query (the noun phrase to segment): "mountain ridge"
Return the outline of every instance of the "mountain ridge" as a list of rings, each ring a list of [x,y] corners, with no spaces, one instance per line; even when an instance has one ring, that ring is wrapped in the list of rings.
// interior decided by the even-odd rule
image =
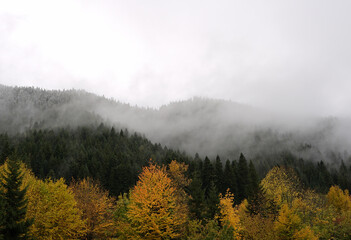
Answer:
[[[316,159],[314,161],[339,159],[347,160],[351,158],[347,150],[351,145],[351,141],[347,133],[350,124],[343,122],[336,118],[330,118],[314,120],[307,119],[298,127],[285,122],[278,116],[250,106],[230,101],[198,97],[170,103],[162,106],[158,109],[144,108],[133,106],[87,92],[83,90],[47,90],[31,87],[10,87],[0,84],[0,131],[14,134],[33,127],[35,122],[39,128],[51,128],[69,125],[73,127],[82,125],[97,124],[101,122],[121,128],[126,128],[143,134],[153,142],[158,142],[174,149],[178,149],[192,155],[196,153],[213,157],[218,154],[228,159],[242,152],[251,159],[259,159],[277,156],[284,151],[290,151],[299,157]],[[330,157],[334,151],[338,157]]]

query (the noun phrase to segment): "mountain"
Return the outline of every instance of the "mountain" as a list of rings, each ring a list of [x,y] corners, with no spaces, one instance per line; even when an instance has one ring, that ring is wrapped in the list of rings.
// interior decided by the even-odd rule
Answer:
[[[316,161],[324,160],[330,162],[351,161],[350,155],[348,151],[351,147],[351,139],[350,134],[351,124],[347,119],[329,118],[320,119],[314,118],[300,118],[292,116],[282,116],[249,106],[230,101],[218,100],[197,97],[184,101],[174,102],[156,109],[146,108],[141,108],[89,93],[82,90],[46,90],[30,87],[11,87],[0,85],[0,131],[14,134],[32,128],[51,128],[65,126],[97,125],[101,122],[141,133],[154,142],[158,142],[171,148],[180,150],[192,155],[198,152],[202,157],[206,155],[213,158],[218,154],[225,158],[236,159],[242,151],[248,158],[258,161],[281,157],[282,153],[289,152],[298,158],[310,159]]]

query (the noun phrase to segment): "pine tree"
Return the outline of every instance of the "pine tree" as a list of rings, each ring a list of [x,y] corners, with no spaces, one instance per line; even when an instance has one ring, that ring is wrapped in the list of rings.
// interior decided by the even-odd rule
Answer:
[[[7,169],[4,169],[4,174],[1,175],[2,180],[0,184],[4,190],[3,195],[4,202],[5,206],[4,216],[5,222],[1,230],[1,232],[4,236],[5,239],[27,239],[27,232],[33,221],[25,219],[27,208],[27,201],[25,197],[27,189],[25,188],[21,190],[22,181],[23,177],[20,170],[20,162],[13,160],[7,160]]]
[[[239,203],[243,200],[248,197],[248,182],[249,184],[248,170],[247,161],[243,154],[241,152],[240,156],[238,166],[237,185],[238,191],[236,199],[238,200],[238,204]]]

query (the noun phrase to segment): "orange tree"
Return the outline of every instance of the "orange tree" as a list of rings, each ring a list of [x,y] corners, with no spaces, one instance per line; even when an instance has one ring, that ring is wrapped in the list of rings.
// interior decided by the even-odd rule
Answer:
[[[84,238],[88,239],[105,239],[108,237],[113,235],[114,229],[113,215],[114,205],[114,199],[109,196],[108,192],[100,188],[98,184],[94,183],[92,179],[84,179],[78,182],[73,181],[70,186],[74,194],[74,198],[76,199],[77,203],[77,207],[81,210],[83,214],[83,218],[86,220],[87,230],[86,234]]]

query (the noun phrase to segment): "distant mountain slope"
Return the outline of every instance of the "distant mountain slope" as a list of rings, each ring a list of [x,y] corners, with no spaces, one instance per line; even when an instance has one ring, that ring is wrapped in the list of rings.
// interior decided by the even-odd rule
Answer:
[[[315,160],[350,161],[349,149],[351,149],[351,124],[347,121],[334,118],[322,119],[290,119],[268,113],[252,107],[228,101],[198,98],[173,103],[163,106],[159,110],[135,107],[79,90],[50,91],[29,87],[9,87],[0,85],[0,132],[14,133],[33,127],[34,123],[39,123],[36,127],[78,126],[98,123],[102,121],[142,133],[152,141],[161,143],[175,149],[183,150],[191,154],[198,153],[212,157],[218,154],[224,157],[235,158],[243,151],[248,158],[255,159],[266,159],[279,156],[281,152],[287,151],[292,152],[295,156]]]

